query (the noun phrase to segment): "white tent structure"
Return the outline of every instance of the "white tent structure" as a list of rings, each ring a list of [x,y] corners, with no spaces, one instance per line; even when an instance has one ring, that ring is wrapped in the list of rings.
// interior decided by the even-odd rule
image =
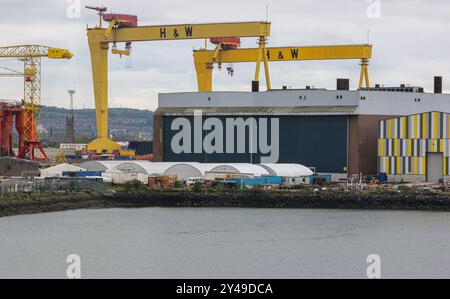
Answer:
[[[126,173],[141,173],[149,175],[164,175],[165,171],[169,168],[177,164],[177,163],[166,162],[156,163],[148,161],[128,161],[113,168],[119,170]]]
[[[178,163],[167,169],[164,174],[167,175],[177,175],[180,180],[187,180],[190,178],[205,178],[205,174],[213,169],[218,164],[204,164],[192,162],[193,163]]]
[[[68,164],[64,163],[66,164],[60,164],[56,166],[40,170],[40,176],[44,178],[51,177],[62,177],[64,171],[65,172],[75,172],[86,171],[86,169]]]
[[[211,172],[224,173],[250,174],[252,174],[257,177],[262,176],[268,176],[270,175],[268,171],[264,168],[258,165],[246,163],[235,163],[233,164],[219,164],[210,170]]]
[[[288,178],[293,178],[308,177],[314,174],[312,170],[305,166],[298,164],[261,164],[259,165],[268,171],[270,176],[276,176]]]
[[[296,164],[263,164],[259,165],[247,163],[238,163],[220,164],[189,162],[161,162],[139,161],[89,161],[80,165],[89,171],[99,171],[103,172],[118,171],[125,173],[139,174],[162,176],[177,176],[179,180],[187,180],[191,178],[205,178],[205,173],[251,174],[256,177],[265,176],[277,176],[289,178],[302,178],[311,176],[313,173],[310,169],[302,165]]]
[[[179,180],[187,180],[191,178],[205,177],[205,172],[209,171],[218,164],[204,164],[193,162],[180,163],[174,162],[160,162],[138,161],[128,161],[117,166],[113,169],[119,170],[126,173],[141,173],[149,175],[170,176],[177,176]]]
[[[86,169],[89,171],[98,171],[102,172],[107,171],[125,162],[123,161],[89,161],[85,162],[80,165],[81,167]]]

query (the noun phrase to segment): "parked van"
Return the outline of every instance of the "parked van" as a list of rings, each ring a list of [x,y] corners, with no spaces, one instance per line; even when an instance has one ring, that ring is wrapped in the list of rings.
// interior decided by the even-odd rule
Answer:
[[[189,178],[186,182],[186,186],[190,186],[189,187],[194,185],[194,184],[198,182],[199,183],[203,184],[204,182],[204,178],[200,177],[195,178],[194,176],[193,178]]]

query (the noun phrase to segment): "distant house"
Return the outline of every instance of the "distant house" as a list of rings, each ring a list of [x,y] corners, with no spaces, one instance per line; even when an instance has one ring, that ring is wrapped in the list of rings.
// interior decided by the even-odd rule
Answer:
[[[7,177],[21,177],[25,173],[29,174],[34,172],[39,174],[39,163],[37,162],[20,159],[15,158],[11,157],[0,157],[0,176]]]

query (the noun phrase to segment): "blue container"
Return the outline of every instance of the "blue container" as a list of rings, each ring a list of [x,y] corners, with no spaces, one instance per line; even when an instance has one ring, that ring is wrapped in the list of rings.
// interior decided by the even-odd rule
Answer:
[[[76,172],[76,177],[100,177],[102,176],[102,172],[94,171],[87,171],[83,172],[83,171],[81,172]]]
[[[65,171],[67,172],[62,172],[62,176],[65,177],[75,177],[75,172],[69,172]]]
[[[387,174],[385,173],[380,173],[378,177],[378,180],[382,183],[387,183],[388,179]]]
[[[261,186],[265,185],[265,179],[261,178],[247,178],[243,180],[244,187],[245,186]]]
[[[81,171],[79,172],[63,172],[62,175],[66,177],[75,177],[79,178],[92,177],[100,177],[102,176],[102,172],[90,171]]]
[[[282,177],[276,176],[271,176],[267,177],[262,177],[264,178],[266,182],[264,183],[267,185],[281,185],[282,183]]]
[[[281,185],[282,183],[282,178],[280,177],[258,177],[254,178],[226,178],[225,181],[235,183],[237,187],[244,186],[256,186],[277,185]]]

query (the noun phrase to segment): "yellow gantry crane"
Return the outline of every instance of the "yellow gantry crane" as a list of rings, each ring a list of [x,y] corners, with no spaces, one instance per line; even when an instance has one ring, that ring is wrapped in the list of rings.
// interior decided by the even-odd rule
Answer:
[[[120,145],[109,139],[108,132],[108,56],[109,44],[113,45],[113,53],[124,55],[129,54],[132,42],[153,41],[188,40],[199,39],[237,37],[255,37],[259,38],[261,53],[260,63],[263,59],[267,68],[268,61],[262,53],[265,48],[266,38],[270,35],[271,23],[267,22],[214,23],[206,24],[165,25],[153,26],[138,26],[136,16],[113,14],[106,14],[107,9],[103,7],[86,7],[97,11],[100,17],[100,23],[97,27],[88,29],[87,33],[91,57],[97,125],[97,139],[88,145],[88,151],[99,153],[112,153],[121,150]],[[117,43],[126,43],[125,50],[117,50]],[[109,23],[108,28],[102,28],[102,21]]]
[[[264,61],[276,62],[291,61],[324,60],[359,59],[361,62],[361,70],[359,86],[361,89],[366,81],[366,87],[370,87],[368,68],[369,61],[372,57],[372,45],[338,45],[336,46],[323,46],[291,47],[267,48],[264,51]],[[256,62],[261,61],[261,48],[239,49],[222,49],[219,44],[215,50],[202,50],[194,51],[194,61],[197,73],[198,87],[200,92],[208,92],[212,91],[212,73],[214,64],[232,63]],[[267,65],[266,67],[266,77],[267,89],[271,90],[271,81]],[[259,69],[256,69],[255,81],[258,81]]]
[[[24,96],[23,100],[25,104],[25,117],[24,121],[25,125],[24,140],[25,143],[19,151],[18,158],[27,158],[33,160],[38,160],[34,154],[35,149],[39,149],[45,158],[46,156],[40,144],[40,139],[37,130],[39,126],[40,116],[41,90],[41,58],[60,59],[70,59],[74,56],[69,50],[37,45],[21,45],[17,46],[0,47],[0,58],[16,58],[24,63],[24,69],[23,73],[15,72],[17,76],[24,76]],[[10,76],[13,74],[7,74],[6,76]]]

